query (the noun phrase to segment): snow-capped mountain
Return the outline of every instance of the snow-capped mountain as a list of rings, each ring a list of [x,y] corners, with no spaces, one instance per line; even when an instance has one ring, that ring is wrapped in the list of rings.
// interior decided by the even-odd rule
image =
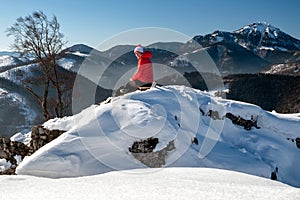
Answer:
[[[115,97],[99,105],[94,105],[73,116],[53,119],[43,124],[44,128],[51,130],[63,130],[67,132],[41,148],[31,156],[24,159],[17,168],[17,174],[51,177],[74,177],[105,173],[116,170],[125,170],[152,167],[208,167],[225,169],[242,172],[268,178],[275,179],[288,184],[300,187],[300,174],[298,168],[300,164],[298,157],[300,145],[298,131],[300,127],[300,118],[299,114],[286,115],[268,112],[254,105],[213,97],[208,93],[182,86],[170,86],[153,88],[144,92],[139,91],[120,97]],[[140,143],[148,138],[153,139],[147,143]]]
[[[267,50],[279,50],[283,51],[296,50],[300,50],[300,41],[285,33],[279,29],[267,23],[263,22],[253,23],[233,32],[234,37],[240,45],[242,45],[249,49],[254,51]]]
[[[216,31],[211,34],[195,36],[192,41],[189,42],[191,46],[194,40],[207,49],[222,73],[224,70],[222,66],[230,70],[225,70],[225,72],[231,74],[236,72],[255,73],[260,71],[272,64],[277,64],[291,62],[291,60],[296,60],[300,59],[298,52],[300,51],[300,41],[285,33],[278,28],[263,22],[257,22],[259,23],[254,23],[232,32]],[[229,61],[229,63],[225,63]]]
[[[254,23],[232,32],[216,31],[214,33],[203,36],[196,36],[193,38],[203,46],[207,46],[222,42],[231,43],[236,43],[256,53],[257,53],[261,50],[268,50],[291,51],[300,51],[300,41],[297,39],[285,33],[278,28],[264,22],[257,22],[259,23]]]

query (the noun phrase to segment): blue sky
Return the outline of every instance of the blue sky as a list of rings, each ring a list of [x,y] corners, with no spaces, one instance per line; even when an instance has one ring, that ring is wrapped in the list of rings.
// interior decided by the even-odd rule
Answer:
[[[61,30],[68,41],[67,47],[78,43],[83,43],[88,45],[94,47],[108,38],[121,32],[137,28],[150,27],[160,27],[175,30],[192,37],[196,35],[204,35],[212,32],[216,30],[233,31],[253,22],[263,21],[271,24],[279,28],[294,37],[300,39],[300,28],[299,24],[300,18],[300,0],[253,0],[249,1],[237,0],[155,0],[148,1],[138,0],[68,0],[0,0],[0,50],[9,50],[9,46],[13,41],[13,37],[7,38],[5,30],[11,26],[15,22],[17,18],[26,16],[34,11],[41,10],[50,17],[56,15],[61,26]]]

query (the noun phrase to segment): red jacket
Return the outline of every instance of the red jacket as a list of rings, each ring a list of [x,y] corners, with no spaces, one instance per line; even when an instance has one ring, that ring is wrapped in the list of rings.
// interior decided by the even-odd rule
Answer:
[[[152,57],[152,53],[148,51],[145,51],[142,55],[138,60],[138,69],[134,76],[130,79],[134,80],[138,80],[142,82],[148,83],[152,83],[154,81],[153,72],[152,63],[150,59]]]

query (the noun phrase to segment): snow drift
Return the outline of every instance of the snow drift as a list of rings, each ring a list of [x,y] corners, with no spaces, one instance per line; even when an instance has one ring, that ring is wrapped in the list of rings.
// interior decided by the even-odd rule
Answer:
[[[68,200],[97,199],[121,199],[125,200],[142,199],[148,200],[158,199],[162,200],[177,199],[189,199],[187,200],[209,199],[254,200],[263,200],[267,199],[278,200],[287,199],[292,200],[296,200],[300,198],[300,193],[299,189],[277,182],[263,178],[242,173],[218,169],[198,168],[166,168],[162,169],[145,169],[111,172],[104,174],[77,178],[51,179],[29,176],[0,176],[0,186],[1,184],[0,196],[4,199],[18,200],[21,199],[64,199]]]
[[[135,158],[129,150],[133,143],[148,138],[158,138],[159,143],[154,147],[153,152],[163,150],[172,140],[176,148],[168,152],[163,167],[207,167],[227,169],[246,173],[268,178],[272,177],[280,181],[300,188],[300,173],[298,169],[300,165],[299,154],[300,150],[295,143],[300,127],[300,114],[294,114],[286,115],[267,112],[254,105],[214,97],[208,93],[182,86],[155,87],[145,92],[136,92],[119,97],[115,97],[99,105],[94,105],[73,116],[49,120],[43,126],[49,130],[57,129],[66,131],[63,135],[44,146],[31,156],[24,159],[17,168],[17,174],[30,175],[56,178],[63,177],[74,177],[99,174],[116,170],[125,170],[143,168],[148,167]],[[257,126],[246,129],[242,126],[233,123],[233,120],[226,117],[228,113],[240,120],[255,121]]]

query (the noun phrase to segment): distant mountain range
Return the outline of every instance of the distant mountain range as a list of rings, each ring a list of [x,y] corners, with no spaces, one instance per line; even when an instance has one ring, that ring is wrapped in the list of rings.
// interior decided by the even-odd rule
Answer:
[[[194,75],[195,71],[193,59],[199,57],[203,52],[207,52],[213,60],[229,88],[235,81],[240,83],[243,78],[238,74],[254,74],[261,73],[296,77],[293,83],[298,83],[300,72],[300,41],[277,28],[269,24],[260,22],[251,24],[232,32],[218,31],[203,36],[198,35],[185,43],[173,42],[158,42],[145,47],[152,52],[156,81],[162,85],[179,84],[191,85],[197,88],[203,89],[200,75]],[[62,79],[67,80],[65,94],[68,104],[65,115],[71,114],[72,89],[76,76],[81,77],[82,85],[82,95],[89,95],[89,91],[84,90],[89,86],[98,84],[97,90],[96,101],[101,101],[111,95],[113,90],[122,84],[119,80],[128,80],[128,76],[132,75],[136,69],[137,61],[132,51],[135,46],[127,45],[117,45],[105,51],[100,51],[83,44],[76,44],[61,51],[62,58],[58,60]],[[18,52],[0,52],[0,107],[7,111],[0,113],[0,135],[6,135],[22,130],[23,126],[29,127],[42,121],[41,110],[37,107],[34,98],[25,90],[23,82],[29,78],[36,88],[40,87],[38,77],[41,72],[38,65],[34,59],[21,57]],[[282,109],[276,111],[283,112],[300,112],[300,108],[297,95],[293,95],[293,104],[289,103],[294,109]],[[246,99],[235,93],[232,98],[245,101]],[[31,118],[27,116],[31,107],[35,113]],[[276,87],[281,87],[280,92],[285,87],[280,81]],[[259,97],[255,97],[255,103],[260,104]],[[9,112],[11,107],[17,115]],[[278,109],[270,105],[267,109]],[[256,79],[250,79],[247,75],[247,81]],[[277,81],[283,79],[274,77]],[[255,90],[259,89],[255,84]],[[246,91],[254,94],[254,91]],[[82,105],[83,108],[89,105]],[[277,105],[274,101],[272,105]]]
[[[266,23],[259,22],[251,24],[232,32],[217,31],[203,36],[199,35],[190,40],[185,43],[172,42],[166,43],[161,42],[152,44],[145,47],[153,53],[153,62],[163,65],[170,66],[181,72],[193,71],[192,59],[203,51],[207,51],[215,63],[222,75],[246,73],[255,73],[262,72],[276,74],[298,75],[300,60],[300,41],[285,33],[278,28]],[[119,45],[103,52],[97,50],[82,44],[78,44],[64,50],[66,58],[71,58],[77,61],[71,69],[77,72],[82,63],[83,59],[91,65],[95,64],[96,69],[102,66],[112,65],[114,69],[110,70],[110,74],[114,74],[115,68],[118,68],[118,74],[121,66],[121,71],[125,71],[132,67],[136,66],[136,59],[132,52],[135,46],[127,45]],[[87,58],[74,53],[78,52],[84,54],[89,54],[91,55]],[[287,71],[284,66],[289,67]]]
[[[299,64],[300,58],[300,41],[297,39],[283,32],[278,28],[266,23],[253,23],[233,32],[229,32],[215,31],[214,33],[203,36],[197,36],[193,39],[204,47],[208,47],[208,51],[222,72],[227,72],[230,74],[237,72],[258,72],[267,68],[267,67],[272,68],[272,65],[284,64],[295,65]]]

